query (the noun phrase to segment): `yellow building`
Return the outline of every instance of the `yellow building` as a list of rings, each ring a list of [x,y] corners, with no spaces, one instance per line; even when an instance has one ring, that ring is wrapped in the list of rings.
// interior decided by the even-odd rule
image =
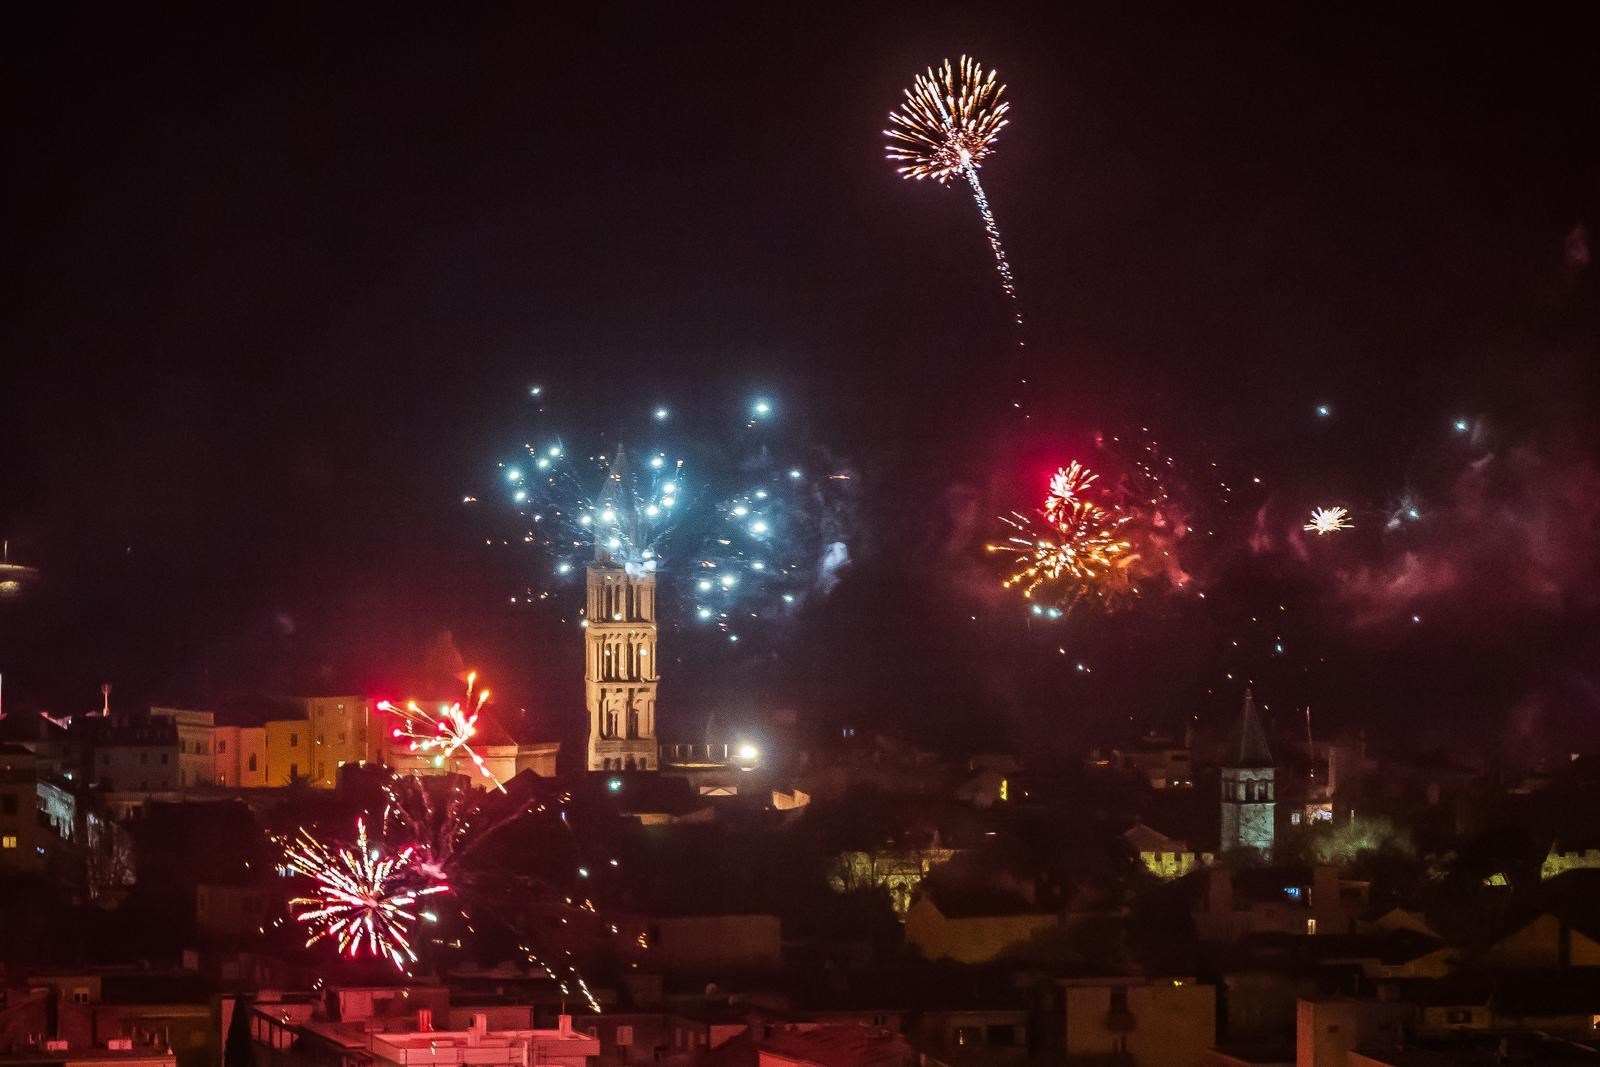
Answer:
[[[924,895],[910,907],[905,918],[905,942],[928,960],[948,959],[965,964],[986,963],[1012,955],[1061,926],[1059,913],[1033,911],[1019,898],[1013,903],[1001,901],[958,908],[947,901],[948,914],[928,895]]]
[[[302,719],[268,721],[264,727],[266,756],[265,785],[272,787],[288,786],[296,778],[310,778],[314,760],[310,738],[310,723]]]
[[[1557,841],[1553,843],[1542,864],[1540,874],[1542,880],[1547,880],[1571,870],[1600,868],[1600,848],[1573,848],[1563,849],[1562,842]]]
[[[370,699],[353,696],[310,697],[304,700],[311,744],[310,758],[302,771],[316,788],[333,788],[337,780],[338,769],[344,765],[380,761],[383,749],[382,725]]]
[[[1142,823],[1135,823],[1123,836],[1144,867],[1155,877],[1165,880],[1180,878],[1192,872],[1201,861],[1183,840],[1169,837]]]

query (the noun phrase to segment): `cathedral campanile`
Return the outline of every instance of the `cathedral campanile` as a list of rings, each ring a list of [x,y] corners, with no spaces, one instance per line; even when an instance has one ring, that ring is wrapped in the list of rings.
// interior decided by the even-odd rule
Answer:
[[[658,770],[658,753],[655,724],[657,669],[656,581],[653,569],[617,562],[607,542],[597,540],[596,560],[587,568],[587,602],[585,638],[585,699],[589,720],[587,766],[589,771]],[[605,505],[617,509],[622,525],[636,520],[622,500],[610,494]],[[620,483],[626,482],[626,462],[620,451],[611,478]]]

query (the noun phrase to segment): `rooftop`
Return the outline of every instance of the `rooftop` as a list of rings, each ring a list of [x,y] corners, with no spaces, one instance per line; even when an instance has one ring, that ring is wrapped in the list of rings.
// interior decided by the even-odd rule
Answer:
[[[826,1067],[896,1067],[910,1062],[913,1052],[903,1038],[880,1028],[861,1026],[820,1026],[813,1029],[781,1031],[770,1035],[760,1043],[762,1052]]]

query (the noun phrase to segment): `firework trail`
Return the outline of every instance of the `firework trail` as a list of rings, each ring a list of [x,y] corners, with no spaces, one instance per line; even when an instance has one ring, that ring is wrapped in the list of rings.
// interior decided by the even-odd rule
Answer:
[[[940,68],[931,68],[916,77],[899,109],[889,114],[887,157],[902,164],[897,170],[905,178],[919,180],[930,178],[942,184],[958,173],[967,180],[982,218],[1004,292],[1011,300],[1015,324],[1022,326],[1020,305],[1010,265],[1004,251],[1001,235],[977,172],[982,162],[992,152],[1000,130],[1008,124],[1009,104],[1001,100],[1005,90],[994,71],[985,72],[976,60],[963,56],[956,67],[947,59]]]
[[[376,705],[379,710],[396,714],[398,721],[391,734],[394,738],[408,741],[409,751],[432,757],[435,766],[441,767],[458,752],[464,753],[472,762],[482,777],[489,779],[497,789],[504,792],[503,785],[469,743],[476,734],[479,715],[491,696],[488,689],[476,690],[476,671],[467,675],[465,706],[461,701],[439,705],[436,712],[428,712],[414,699],[400,706],[385,699]]]
[[[483,935],[485,929],[504,928],[517,937],[517,949],[530,964],[539,967],[564,995],[580,995],[597,1015],[603,1008],[573,961],[541,957],[528,940],[530,933],[518,915],[530,900],[565,901],[565,908],[595,913],[593,902],[565,897],[550,882],[521,868],[527,853],[516,846],[482,854],[483,845],[533,813],[547,813],[550,808],[519,789],[516,796],[468,789],[457,779],[422,779],[412,776],[395,776],[385,788],[384,831],[409,843],[414,869],[450,886],[459,915],[458,933]],[[576,850],[579,844],[564,808],[557,819]],[[560,793],[553,803],[564,806],[571,793]]]
[[[364,951],[389,960],[400,970],[418,959],[407,934],[420,915],[412,909],[422,897],[449,891],[446,884],[417,885],[420,873],[413,863],[415,850],[409,847],[387,857],[382,848],[368,841],[364,819],[358,821],[354,848],[337,848],[322,844],[303,828],[285,851],[285,866],[309,877],[317,884],[314,895],[292,899],[290,908],[305,907],[294,917],[309,928],[307,948],[326,938],[335,941],[340,952],[355,958]],[[432,921],[432,914],[424,912],[420,916]]]

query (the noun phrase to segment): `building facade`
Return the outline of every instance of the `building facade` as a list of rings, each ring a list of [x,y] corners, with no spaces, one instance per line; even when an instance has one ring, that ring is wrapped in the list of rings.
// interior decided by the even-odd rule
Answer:
[[[50,773],[29,750],[20,745],[0,744],[0,870],[19,871],[47,871],[73,839],[76,822],[76,802],[67,782]]]
[[[1090,978],[1058,980],[1064,1008],[1063,1044],[1066,1062],[1112,1063],[1169,1067],[1196,1067],[1209,1061],[1209,1050],[1216,1044],[1216,988],[1187,976],[1170,978]]]

